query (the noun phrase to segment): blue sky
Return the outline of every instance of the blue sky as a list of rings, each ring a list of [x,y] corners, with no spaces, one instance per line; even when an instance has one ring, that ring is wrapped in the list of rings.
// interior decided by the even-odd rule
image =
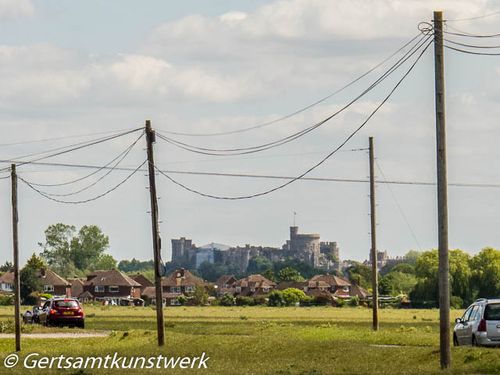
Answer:
[[[239,129],[291,113],[330,93],[377,64],[417,34],[417,23],[430,20],[433,9],[444,9],[447,20],[480,16],[500,10],[500,1],[337,1],[313,0],[255,1],[58,1],[0,0],[0,120],[1,144],[138,127],[150,118],[155,128],[168,131],[209,132]],[[158,186],[164,259],[170,259],[170,239],[185,236],[199,245],[214,242],[237,246],[247,244],[281,246],[287,238],[295,210],[301,231],[320,233],[322,240],[339,242],[342,259],[366,260],[369,249],[368,184],[298,182],[279,192],[252,201],[216,201],[194,196],[158,175]],[[467,56],[446,50],[446,84],[450,182],[499,183],[497,142],[500,132],[497,126],[500,70],[499,58]],[[362,131],[346,145],[347,149],[366,147],[369,135],[375,137],[377,159],[388,180],[435,181],[433,62],[432,45],[398,91]],[[97,224],[110,236],[110,253],[117,258],[151,259],[147,179],[141,172],[114,193],[90,205],[62,205],[45,200],[24,185],[20,186],[20,231],[22,260],[37,250],[45,228],[52,223]],[[296,176],[323,157],[364,120],[404,73],[400,70],[348,111],[311,134],[285,146],[250,156],[217,158],[187,153],[160,141],[155,145],[158,166],[169,170],[267,174]],[[378,186],[379,248],[399,256],[410,250],[437,247],[435,189],[431,186]],[[450,187],[450,246],[476,252],[483,247],[500,245],[498,189]],[[301,129],[329,115],[358,94],[390,65],[385,65],[353,87],[290,120],[236,136],[178,139],[204,147],[229,148],[269,142]],[[279,181],[175,175],[182,183],[215,195],[251,194],[275,186]],[[341,152],[311,174],[318,177],[366,178],[368,172],[366,152]],[[132,136],[95,148],[52,159],[56,162],[105,164],[134,140]],[[35,183],[65,182],[86,172],[64,168],[21,166],[20,175]],[[0,147],[0,158],[6,159],[89,139],[81,138]],[[498,33],[498,15],[469,21],[449,21],[450,26],[476,33]],[[10,201],[0,201],[2,236],[0,262],[10,259]],[[117,171],[81,199],[100,193],[126,176]],[[142,142],[123,163],[133,168],[145,159]],[[10,192],[8,180],[0,180],[0,194],[7,198]],[[67,187],[50,191],[63,194],[72,190]],[[483,43],[500,44],[493,39]]]

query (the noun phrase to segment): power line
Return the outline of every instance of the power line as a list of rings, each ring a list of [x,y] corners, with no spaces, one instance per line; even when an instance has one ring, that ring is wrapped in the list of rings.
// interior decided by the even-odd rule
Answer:
[[[445,34],[457,36],[461,37],[476,38],[493,38],[500,37],[500,33],[490,34],[474,34],[466,31],[462,31],[451,26],[447,27],[451,29],[456,31],[454,32],[444,30],[443,33]]]
[[[318,128],[349,107],[365,95],[406,62],[410,58],[419,51],[424,44],[432,37],[430,36],[424,37],[422,41],[412,47],[413,51],[411,50],[366,89],[359,95],[343,107],[331,115],[319,122],[309,127],[278,140],[261,145],[241,148],[225,149],[214,149],[195,146],[166,137],[159,132],[158,133],[159,138],[177,147],[191,152],[215,156],[241,155],[259,152],[283,145],[301,137]]]
[[[230,196],[218,196],[204,193],[189,187],[177,181],[156,167],[158,172],[175,184],[192,193],[209,198],[223,200],[238,200],[254,198],[272,193],[285,187],[302,178],[320,166],[337,152],[353,137],[362,129],[375,114],[387,101],[403,81],[413,69],[432,42],[431,40],[421,52],[417,58],[412,64],[408,70],[390,91],[388,95],[384,99],[370,114],[360,126],[353,132],[336,148],[320,161],[298,176],[280,185],[262,192],[249,195],[228,197]]]
[[[232,173],[214,172],[196,171],[166,170],[160,168],[162,172],[172,174],[218,177],[240,178],[263,179],[292,180],[296,176],[273,175],[269,175],[242,173]],[[368,183],[368,179],[329,178],[328,177],[304,177],[300,180],[314,182],[332,182],[355,183]],[[376,182],[379,184],[387,184],[405,186],[417,186],[432,187],[436,185],[434,182],[424,181],[387,180]],[[99,169],[103,168],[102,166],[83,164],[55,163],[42,162],[36,162],[32,165],[62,167],[84,169]],[[455,183],[447,183],[451,187],[482,188],[500,188],[500,183],[463,183],[459,182]],[[127,167],[116,167],[114,171],[123,171],[127,172],[136,170],[135,168]],[[147,172],[147,169],[140,169],[139,172]],[[10,175],[2,177],[5,178],[10,178]],[[3,162],[9,162],[7,159]],[[103,169],[112,169],[110,167]]]
[[[479,16],[465,18],[455,19],[448,19],[444,22],[457,22],[475,20],[482,19],[486,18],[500,14],[500,11],[496,11],[491,13],[490,13]]]
[[[83,200],[71,201],[67,201],[54,198],[37,188],[32,185],[31,183],[19,176],[17,177],[29,187],[40,195],[47,199],[51,200],[58,203],[69,204],[82,204],[97,200],[109,194],[117,189],[126,182],[134,175],[143,167],[147,160],[145,160],[136,168],[124,179],[117,184],[113,187],[98,195],[88,199]]]
[[[144,133],[141,133],[141,136],[128,147],[125,151],[120,159],[115,163],[113,167],[109,168],[105,174],[104,174],[96,180],[85,186],[75,191],[68,193],[51,193],[45,192],[46,195],[54,197],[64,197],[76,195],[89,189],[96,185],[105,178],[112,173],[115,169],[127,156],[136,144],[142,137]],[[35,186],[36,184],[30,183]]]
[[[452,44],[457,45],[464,47],[474,48],[481,49],[495,49],[500,48],[500,45],[492,46],[476,45],[464,43],[457,42],[449,39],[444,38],[445,41]]]
[[[448,45],[444,45],[445,48],[458,52],[474,55],[489,56],[500,56],[500,53],[489,53],[481,52],[469,51],[453,47]]]
[[[47,187],[66,186],[86,179],[98,173],[103,170],[108,169],[108,173],[103,176],[105,176],[114,170],[124,159],[128,155],[132,149],[143,136],[145,132],[142,132],[138,138],[130,145],[123,151],[110,161],[108,163],[89,174],[82,177],[65,182],[61,183],[52,183],[50,184],[36,183],[31,182],[32,186]],[[117,160],[119,161],[111,168],[106,168],[108,167]]]
[[[397,198],[395,193],[391,187],[390,184],[385,184],[391,195],[399,211],[409,230],[419,249],[421,250],[422,248],[414,230],[413,229],[410,223]],[[387,179],[377,159],[375,159],[375,163],[384,180],[388,180]]]
[[[11,146],[28,144],[48,142],[67,139],[76,138],[81,138],[98,135],[117,133],[129,130],[130,129],[123,129],[119,130],[104,131],[92,133],[73,135],[64,136],[48,138],[33,140],[14,142],[10,143],[6,143],[0,144],[0,147],[7,147]]]
[[[84,142],[79,143],[72,145],[54,149],[40,153],[38,154],[43,154],[51,151],[55,151],[59,150],[64,149],[64,150],[41,157],[26,161],[13,160],[13,163],[17,164],[17,166],[21,166],[27,164],[57,156],[71,152],[91,146],[111,140],[124,136],[143,129],[144,128],[138,128],[132,130],[115,135]],[[20,157],[22,158],[35,155],[36,154],[31,154]],[[6,167],[0,170],[0,172],[8,169],[11,167]],[[73,148],[66,149],[71,146]]]
[[[217,132],[211,133],[191,133],[170,131],[158,129],[167,134],[182,136],[203,137],[219,136],[228,135],[247,132],[253,130],[269,126],[282,121],[293,117],[327,100],[348,88],[366,76],[371,73],[391,59],[421,36],[420,32],[414,37],[386,58],[361,75],[356,78],[332,93],[302,108],[291,113],[270,121],[244,128],[230,131]]]

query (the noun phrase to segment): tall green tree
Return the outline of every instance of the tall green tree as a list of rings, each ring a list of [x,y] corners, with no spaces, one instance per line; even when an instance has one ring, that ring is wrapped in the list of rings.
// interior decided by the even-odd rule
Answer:
[[[73,276],[89,270],[93,270],[99,268],[96,266],[102,266],[105,260],[108,266],[111,262],[109,257],[102,258],[104,252],[109,246],[109,237],[103,234],[100,228],[94,225],[88,225],[84,226],[77,232],[75,226],[59,223],[58,224],[50,225],[45,232],[45,243],[39,243],[43,250],[41,254],[51,268],[62,276],[67,277]]]
[[[483,297],[488,298],[500,296],[500,250],[489,247],[482,250],[475,256],[471,259],[472,277],[472,286],[476,295],[475,297]]]
[[[281,269],[278,274],[278,279],[281,281],[292,281],[297,282],[304,281],[304,279],[300,273],[295,269],[291,267],[286,267],[282,269]]]

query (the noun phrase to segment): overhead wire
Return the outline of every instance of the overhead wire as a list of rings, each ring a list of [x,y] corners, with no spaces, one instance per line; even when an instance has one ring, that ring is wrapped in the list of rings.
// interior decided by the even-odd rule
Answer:
[[[500,56],[500,52],[498,53],[490,53],[482,52],[470,51],[454,47],[450,46],[445,44],[444,47],[451,50],[462,53],[474,55],[487,56]]]
[[[79,143],[74,144],[53,149],[38,153],[25,155],[19,157],[13,158],[12,162],[18,166],[21,166],[27,164],[61,155],[78,150],[98,144],[124,136],[140,130],[144,129],[141,127],[114,135]],[[46,154],[50,152],[54,152],[53,153],[29,160],[25,161],[15,160],[31,156]],[[10,166],[0,169],[0,172],[10,169]]]
[[[127,156],[142,136],[144,134],[140,134],[142,135],[128,147],[118,161],[101,176],[97,179],[89,184],[75,191],[68,193],[51,193],[45,192],[46,195],[54,197],[64,197],[76,195],[90,189],[112,173],[115,169]],[[38,183],[38,185],[30,182],[33,186],[40,186]],[[99,170],[103,170],[102,168]],[[110,165],[105,165],[108,166]]]
[[[5,147],[21,145],[27,144],[40,143],[49,142],[67,139],[88,137],[98,135],[117,133],[129,130],[130,129],[121,129],[119,130],[102,131],[100,132],[90,133],[74,135],[63,136],[47,138],[32,140],[22,141],[7,143],[0,144],[0,147]]]
[[[500,11],[497,11],[489,13],[479,16],[469,17],[465,18],[453,19],[446,19],[446,22],[455,22],[468,21],[482,19],[494,16],[500,14]]]
[[[421,251],[422,247],[419,240],[408,219],[398,200],[394,191],[391,187],[390,184],[385,184],[393,199],[397,207],[411,234],[417,245]],[[377,159],[375,159],[375,163],[377,167],[385,182],[387,179]],[[379,181],[376,182],[379,183]]]
[[[295,116],[329,99],[343,91],[359,81],[377,69],[402,51],[422,35],[419,33],[390,55],[364,73],[340,88],[324,97],[308,105],[293,112],[275,119],[245,128],[228,131],[208,133],[192,133],[161,130],[162,133],[181,136],[204,137],[221,136],[242,133],[272,125]]]
[[[156,132],[159,138],[177,147],[191,152],[215,156],[241,155],[259,152],[283,145],[301,137],[309,133],[318,128],[348,108],[369,92],[400,67],[421,49],[432,36],[423,36],[418,43],[389,69],[360,94],[348,103],[328,117],[302,130],[275,141],[256,146],[228,149],[217,149],[201,147],[188,144],[162,135],[161,132]]]
[[[123,151],[121,152],[115,157],[106,164],[87,175],[68,181],[61,183],[37,183],[31,182],[32,185],[42,187],[54,187],[65,186],[79,182],[91,177],[101,171],[106,169],[110,172],[114,170],[124,159],[127,156],[137,143],[143,136],[145,132],[142,132],[138,138]],[[111,168],[106,168],[108,167],[117,160],[119,161]]]
[[[164,173],[173,174],[218,177],[243,178],[264,179],[292,180],[296,176],[274,175],[269,175],[242,173],[230,173],[218,172],[196,171],[170,170],[161,169]],[[320,177],[302,177],[301,181],[324,182],[366,183],[370,181],[366,179]],[[51,167],[60,167],[84,169],[101,169],[102,166],[86,164],[60,163],[49,162],[36,162],[32,165],[37,165]],[[386,184],[408,186],[416,186],[433,187],[437,184],[435,182],[395,180],[379,180],[377,184]],[[449,182],[447,186],[454,187],[479,188],[500,188],[500,183],[475,183]],[[130,172],[136,168],[130,167],[115,167],[114,171]],[[148,172],[148,169],[140,169],[139,172]],[[23,174],[28,173],[23,170]],[[106,168],[111,170],[111,167]],[[8,175],[3,178],[8,178]]]
[[[99,199],[113,192],[125,183],[142,168],[147,161],[147,158],[124,179],[114,186],[113,187],[98,195],[88,199],[72,201],[63,200],[53,197],[49,195],[45,192],[35,187],[31,183],[20,176],[17,177],[30,188],[36,192],[43,197],[50,200],[58,203],[67,204],[71,204],[75,205],[78,204],[82,204],[94,201]]]
[[[390,91],[389,93],[381,102],[370,114],[357,129],[354,130],[344,141],[321,160],[302,173],[298,176],[282,184],[267,190],[261,192],[248,195],[234,196],[221,196],[209,194],[200,191],[189,187],[173,178],[155,166],[154,167],[159,173],[178,186],[190,192],[204,197],[221,200],[238,200],[249,199],[263,196],[284,188],[289,185],[302,178],[320,166],[336,153],[352,138],[362,129],[375,114],[387,101],[410,73],[428,48],[432,42],[431,40],[422,50],[410,67]]]

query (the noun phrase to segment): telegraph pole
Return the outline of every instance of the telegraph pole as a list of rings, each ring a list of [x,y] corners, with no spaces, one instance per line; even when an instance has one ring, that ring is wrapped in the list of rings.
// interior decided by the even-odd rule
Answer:
[[[16,351],[21,351],[21,339],[20,316],[20,288],[19,265],[19,255],[18,232],[18,218],[17,195],[17,183],[16,164],[11,164],[11,190],[12,212],[12,222],[13,244],[14,277],[14,300],[15,304],[14,308],[15,320],[15,339]]]
[[[445,118],[444,65],[443,32],[443,15],[441,11],[434,11],[434,45],[435,67],[435,92],[436,126],[437,162],[437,192],[438,214],[438,240],[439,262],[439,273],[438,277],[439,283],[440,334],[440,360],[441,368],[444,369],[451,367],[450,329],[450,297],[449,274],[448,218],[447,197],[446,141]]]
[[[162,273],[160,269],[161,265],[161,245],[158,227],[158,210],[156,190],[154,161],[153,150],[153,144],[155,141],[155,133],[151,127],[151,123],[148,119],[145,125],[145,129],[147,144],[147,151],[149,178],[149,186],[151,206],[152,232],[154,257],[155,291],[156,299],[157,327],[158,345],[163,347],[165,342],[164,337],[164,328],[163,305],[161,278]]]
[[[369,137],[369,153],[370,175],[370,196],[371,240],[372,276],[372,304],[373,316],[372,320],[373,326],[373,330],[377,331],[379,329],[378,304],[378,270],[377,257],[376,234],[376,211],[375,188],[374,155],[373,137]]]

